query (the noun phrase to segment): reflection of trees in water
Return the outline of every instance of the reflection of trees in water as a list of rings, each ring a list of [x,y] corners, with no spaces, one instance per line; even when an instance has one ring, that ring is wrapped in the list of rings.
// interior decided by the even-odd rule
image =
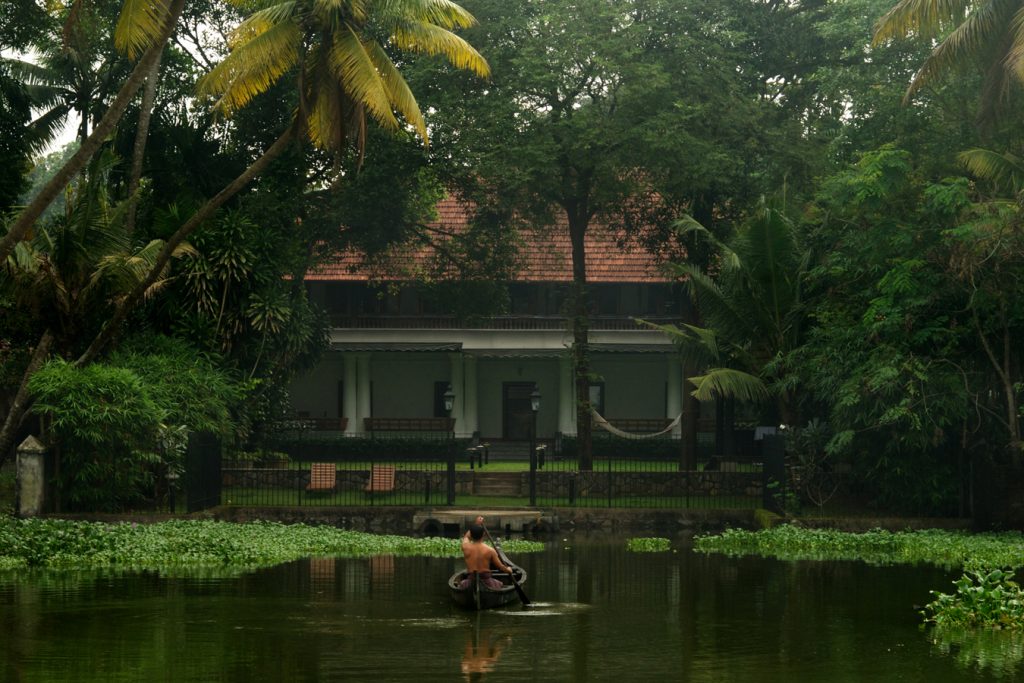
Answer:
[[[934,648],[943,655],[952,656],[960,667],[982,673],[989,673],[998,678],[1014,678],[1020,665],[1024,660],[1024,634],[1015,631],[984,629],[975,630],[947,629],[935,627],[929,631],[929,636]]]

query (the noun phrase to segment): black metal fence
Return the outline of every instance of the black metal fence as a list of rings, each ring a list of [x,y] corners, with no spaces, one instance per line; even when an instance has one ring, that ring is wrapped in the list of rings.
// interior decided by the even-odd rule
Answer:
[[[486,446],[456,449],[454,440],[441,458],[403,456],[400,442],[395,442],[392,458],[341,457],[314,462],[293,459],[269,460],[225,460],[215,473],[208,466],[198,467],[186,480],[190,490],[219,490],[219,504],[233,506],[314,506],[437,505],[676,508],[756,508],[776,502],[767,473],[785,472],[783,467],[768,468],[761,460],[728,460],[710,457],[693,469],[683,469],[674,449],[669,457],[652,452],[595,455],[590,467],[581,467],[578,458],[557,454],[548,445],[537,448],[529,460],[500,460],[490,455]],[[199,479],[216,477],[216,485],[205,484]]]
[[[259,467],[247,462],[227,461],[221,471],[223,505],[238,506],[340,506],[379,505],[449,505],[451,476],[449,462],[420,460],[412,461],[355,461],[337,460],[332,462],[285,462],[275,467]]]

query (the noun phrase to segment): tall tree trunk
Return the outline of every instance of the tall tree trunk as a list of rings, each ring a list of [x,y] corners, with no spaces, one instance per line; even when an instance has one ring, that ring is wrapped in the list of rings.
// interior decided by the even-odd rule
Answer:
[[[23,418],[31,404],[28,394],[27,385],[29,380],[41,366],[48,357],[54,341],[54,335],[48,327],[42,335],[27,366],[12,405],[0,430],[0,466],[4,463],[15,445],[14,443]]]
[[[695,471],[697,467],[698,421],[700,410],[700,402],[692,395],[696,388],[689,378],[698,374],[699,370],[690,364],[685,364],[683,368],[684,373],[682,410],[683,414],[680,459],[680,468],[684,471]]]
[[[102,118],[79,149],[50,180],[21,212],[0,242],[0,263],[4,262],[13,250],[17,242],[21,241],[46,209],[68,184],[88,163],[114,129],[131,100],[142,85],[173,31],[186,0],[173,0],[162,32],[152,46],[145,51]]]
[[[136,212],[138,201],[136,194],[140,186],[144,156],[156,93],[159,80],[159,73],[161,58],[159,54],[152,66],[147,78],[141,102],[129,179],[127,191],[129,203],[126,218],[126,230],[129,236],[134,235]]]
[[[116,335],[127,316],[161,275],[177,248],[192,232],[213,215],[215,211],[241,190],[254,178],[261,174],[272,161],[285,151],[295,138],[300,122],[296,121],[286,129],[264,154],[245,170],[233,181],[207,202],[166,241],[149,272],[119,304],[85,352],[75,362],[76,366],[81,367],[91,362]]]
[[[590,382],[589,333],[589,302],[586,273],[586,256],[584,240],[588,221],[581,212],[567,211],[572,252],[573,274],[572,324],[573,334],[573,354],[576,393],[578,465],[581,470],[593,470],[592,442],[592,419],[589,392]]]
[[[1011,336],[1004,315],[1002,321],[1002,351],[1001,358],[997,356],[982,328],[981,322],[978,317],[976,311],[972,311],[972,318],[984,351],[998,377],[1004,395],[1010,454],[1012,460],[1016,461],[1021,453],[1021,435],[1019,411],[1012,373],[1013,364]]]
[[[699,374],[701,369],[690,362],[685,362],[682,369],[683,373],[682,427],[680,457],[680,469],[684,471],[693,471],[697,470],[698,422],[700,411],[700,402],[694,397],[693,393],[697,388],[689,379]],[[687,303],[682,312],[682,318],[687,324],[698,325],[699,319],[693,305]]]

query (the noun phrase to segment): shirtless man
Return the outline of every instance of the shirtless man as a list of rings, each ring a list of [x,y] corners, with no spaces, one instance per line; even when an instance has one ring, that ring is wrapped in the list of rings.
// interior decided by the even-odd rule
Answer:
[[[473,573],[477,573],[485,585],[493,589],[499,589],[504,586],[500,581],[490,576],[490,570],[493,566],[507,573],[511,573],[511,569],[502,563],[496,551],[490,546],[483,542],[484,529],[483,524],[484,520],[483,516],[479,516],[463,537],[461,543],[467,570],[466,577],[461,584],[464,589],[470,585]]]

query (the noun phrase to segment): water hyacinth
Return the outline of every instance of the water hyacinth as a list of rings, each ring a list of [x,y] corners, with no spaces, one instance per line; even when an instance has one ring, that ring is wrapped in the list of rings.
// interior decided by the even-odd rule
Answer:
[[[859,560],[878,565],[927,563],[950,569],[961,567],[968,563],[988,567],[1024,567],[1024,535],[1018,532],[972,534],[959,531],[932,530],[893,532],[878,529],[863,533],[853,533],[831,530],[803,528],[791,525],[781,525],[773,528],[759,531],[731,529],[717,535],[698,536],[694,543],[695,550],[707,553],[716,552],[734,556],[757,555],[786,560]]]
[[[654,537],[646,538],[642,537],[632,538],[627,540],[627,550],[633,552],[662,552],[670,550],[671,546],[670,540],[666,538]]]
[[[957,590],[951,594],[944,594],[937,591],[930,591],[935,598],[921,613],[925,621],[947,629],[971,629],[980,627],[1019,630],[1024,629],[1024,593],[1018,583],[1013,580],[1014,571],[1002,569],[970,568],[954,584]]]
[[[139,570],[190,567],[254,567],[269,566],[310,556],[363,557],[381,554],[413,556],[458,557],[461,553],[458,539],[419,538],[348,531],[326,526],[288,525],[270,522],[234,523],[207,521],[172,521],[153,524],[103,523],[0,517],[0,570],[40,567],[50,569],[114,569]],[[524,540],[508,540],[503,547],[510,553],[536,552],[543,549],[543,544]]]

